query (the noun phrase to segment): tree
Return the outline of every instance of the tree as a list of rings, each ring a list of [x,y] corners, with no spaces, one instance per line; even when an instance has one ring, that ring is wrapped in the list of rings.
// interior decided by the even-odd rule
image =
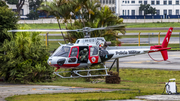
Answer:
[[[39,8],[41,3],[44,1],[42,0],[29,0],[29,5],[30,13],[26,15],[29,19],[38,19],[39,17],[37,8]]]
[[[88,11],[87,13],[85,9],[83,13],[85,17],[83,17],[87,19],[85,21],[84,19],[85,26],[93,28],[103,27],[107,26],[116,25],[122,24],[123,20],[124,19],[117,18],[109,8],[108,6],[102,7],[101,10],[98,10],[98,7],[100,6],[92,7],[94,6],[90,6],[87,8],[93,10],[94,14],[90,14],[91,17],[89,17]],[[113,45],[115,45],[116,43],[120,43],[115,39],[120,37],[117,36],[117,32],[114,30],[115,31],[109,30],[110,31],[105,31],[101,30],[103,31],[95,31],[91,32],[91,37],[99,37],[104,36],[107,41],[114,40],[115,40]],[[70,37],[73,43],[74,42],[79,38],[83,38],[84,37],[83,33],[75,32],[71,32]],[[71,26],[68,27],[68,29],[80,29],[84,26],[83,25],[81,22],[75,21],[75,23]],[[124,35],[125,31],[125,25],[122,25],[122,27],[119,27],[117,30],[122,32]],[[95,2],[91,2],[87,3],[90,5],[94,5],[98,2],[97,1]]]
[[[8,9],[8,7],[4,1],[0,1],[0,47],[1,47],[5,39],[6,39],[10,40],[10,36],[9,38],[8,33],[6,33],[6,31],[11,29],[15,29],[17,28],[16,24],[18,21],[18,17],[14,16],[17,14],[14,12],[13,13],[11,9]]]
[[[42,0],[29,0],[29,9],[32,10],[37,10],[37,8],[39,8],[41,3],[44,1]]]
[[[63,19],[64,23],[68,24],[67,19],[69,19],[79,17],[81,18],[77,21],[76,19],[73,25],[71,23],[71,26],[66,26],[66,29],[80,29],[86,26],[86,27],[90,27],[94,28],[103,27],[111,25],[121,24],[123,20],[116,17],[110,9],[106,6],[101,9],[101,11],[98,10],[101,6],[99,2],[99,0],[55,0],[52,2],[46,2],[42,3],[40,8],[38,9],[48,12],[49,15],[54,15],[57,19],[60,30],[61,29],[59,20]],[[83,34],[83,33],[72,32],[70,35],[68,34],[67,38],[71,40],[68,41],[73,42],[78,38],[84,37]],[[91,33],[91,37],[97,37],[103,35],[104,32],[105,34],[105,31],[94,31],[92,35]],[[124,33],[122,30],[125,30],[123,25],[123,27],[119,29]],[[73,13],[74,16],[70,16],[72,15],[69,13]],[[64,35],[63,38],[65,38]]]
[[[25,0],[6,0],[8,4],[16,4],[16,8],[17,8],[16,12],[18,13],[18,16],[20,16],[20,11],[22,8],[25,2]]]
[[[5,52],[5,54],[0,54],[0,61],[1,59],[0,66],[0,76],[4,76],[6,81],[11,82],[24,83],[42,81],[51,80],[53,72],[53,68],[47,64],[47,60],[49,55],[49,52],[46,46],[45,45],[43,38],[39,35],[41,33],[33,32],[20,32],[16,33],[15,37],[12,37],[12,33],[11,35],[10,33],[11,41],[5,40],[5,41],[2,48],[0,49],[0,53]],[[20,28],[23,29],[28,28],[26,27],[24,28]]]
[[[40,7],[39,10],[40,10],[44,11],[48,13],[48,15],[52,15],[56,17],[60,31],[62,29],[61,26],[60,20],[63,14],[64,13],[66,12],[62,11],[65,9],[63,9],[65,5],[68,6],[67,3],[68,5],[69,0],[54,0],[51,2],[43,2]],[[65,37],[63,33],[61,32],[62,35],[65,43],[66,43]]]
[[[139,11],[144,11],[144,15],[150,14],[154,14],[152,15],[156,14],[156,8],[154,8],[151,6],[149,5],[151,4],[147,4],[145,5],[141,4],[139,8]]]
[[[7,8],[8,6],[8,4],[7,6],[5,2],[0,0],[0,7],[6,6]]]

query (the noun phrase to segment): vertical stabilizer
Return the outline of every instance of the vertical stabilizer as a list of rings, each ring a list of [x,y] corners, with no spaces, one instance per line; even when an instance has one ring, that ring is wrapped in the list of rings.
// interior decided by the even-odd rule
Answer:
[[[164,48],[166,48],[167,47],[172,33],[173,29],[174,28],[170,27],[163,41],[162,46]]]
[[[164,39],[162,44],[162,48],[167,48],[169,42],[173,29],[174,28],[170,27]],[[165,62],[168,58],[168,55],[167,50],[162,50],[164,51],[161,51],[162,56]]]

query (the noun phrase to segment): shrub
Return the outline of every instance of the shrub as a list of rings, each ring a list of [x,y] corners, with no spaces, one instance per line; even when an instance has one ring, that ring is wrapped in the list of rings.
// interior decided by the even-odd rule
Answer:
[[[50,79],[51,79],[53,72],[53,68],[48,65],[47,62],[47,61],[49,54],[47,47],[45,45],[44,41],[43,41],[41,36],[39,36],[39,33],[35,32],[19,32],[15,34],[15,37],[12,37],[11,33],[10,35],[11,41],[5,40],[3,44],[3,48],[0,50],[1,52],[0,53],[3,53],[4,51],[4,54],[0,54],[0,59],[2,62],[0,63],[0,67],[1,73],[0,71],[0,76],[2,75],[4,76],[6,81],[11,82],[25,83],[32,82],[44,81]]]
[[[8,9],[8,7],[4,1],[0,1],[0,47],[1,47],[3,42],[4,42],[5,39],[9,39],[10,41],[10,38],[5,31],[7,28],[7,30],[12,29],[16,29],[16,24],[18,20],[18,19],[19,18],[14,15],[17,14],[10,9]]]

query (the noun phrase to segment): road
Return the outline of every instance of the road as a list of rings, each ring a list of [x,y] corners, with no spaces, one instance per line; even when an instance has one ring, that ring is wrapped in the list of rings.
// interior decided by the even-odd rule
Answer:
[[[175,70],[180,70],[180,51],[168,51],[168,55],[169,57],[168,61],[164,61],[160,62],[154,61],[150,58],[148,54],[145,54],[133,56],[121,58],[119,60],[119,64],[120,68],[135,68],[152,69],[158,69]],[[151,57],[152,57],[157,60],[163,60],[162,56],[160,52],[153,52],[155,53],[150,53]],[[106,62],[107,67],[110,67],[113,61],[114,60],[108,60],[110,61]],[[116,66],[115,64],[114,66]]]

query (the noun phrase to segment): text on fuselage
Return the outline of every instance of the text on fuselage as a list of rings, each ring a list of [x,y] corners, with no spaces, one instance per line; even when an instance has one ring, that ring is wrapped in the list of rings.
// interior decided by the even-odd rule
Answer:
[[[116,55],[121,55],[134,54],[140,54],[140,51],[136,51],[133,50],[129,51],[116,51]]]

